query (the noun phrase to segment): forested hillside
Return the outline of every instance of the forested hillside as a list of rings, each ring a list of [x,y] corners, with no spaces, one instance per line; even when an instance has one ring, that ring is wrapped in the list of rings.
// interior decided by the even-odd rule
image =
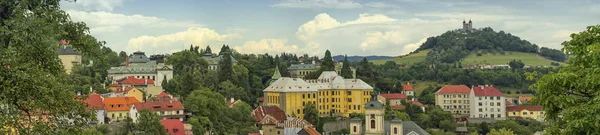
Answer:
[[[505,51],[523,52],[530,53],[536,53],[548,59],[560,62],[566,61],[566,55],[558,50],[539,46],[528,41],[520,38],[509,33],[505,33],[504,31],[495,32],[492,28],[488,27],[478,30],[464,30],[462,29],[449,31],[442,34],[443,35],[428,38],[426,42],[421,45],[415,52],[431,49],[432,51],[428,53],[427,60],[434,61],[439,61],[447,63],[451,63],[459,61],[466,57],[472,53],[477,53],[477,55],[481,55],[481,53],[495,53],[504,54]]]

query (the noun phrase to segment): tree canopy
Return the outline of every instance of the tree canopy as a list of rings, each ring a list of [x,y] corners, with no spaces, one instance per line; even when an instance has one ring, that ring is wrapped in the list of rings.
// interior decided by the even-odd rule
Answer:
[[[149,110],[144,109],[139,112],[138,124],[137,122],[135,125],[135,131],[138,131],[144,134],[161,135],[166,135],[168,134],[164,127],[160,122],[160,116],[156,113]]]

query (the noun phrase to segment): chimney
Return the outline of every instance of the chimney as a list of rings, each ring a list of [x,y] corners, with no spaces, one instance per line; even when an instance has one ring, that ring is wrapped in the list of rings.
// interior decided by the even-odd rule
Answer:
[[[235,101],[234,98],[231,98],[230,101],[230,103],[233,103]]]
[[[125,66],[129,66],[129,56],[126,56],[125,59]]]
[[[413,101],[415,101],[415,98],[410,99]]]
[[[145,78],[145,85],[148,85],[148,78]]]
[[[480,87],[483,91],[484,89],[484,85],[480,85]]]
[[[125,90],[125,86],[123,84],[122,87],[121,91],[124,91]]]
[[[80,96],[81,95],[81,91],[78,91],[77,94],[77,96]]]
[[[90,94],[93,93],[92,86],[90,86],[89,90]]]

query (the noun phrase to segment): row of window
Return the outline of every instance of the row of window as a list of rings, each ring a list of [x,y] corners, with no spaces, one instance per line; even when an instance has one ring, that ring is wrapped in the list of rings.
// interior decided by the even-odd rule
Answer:
[[[526,112],[522,112],[522,115],[528,115],[528,113]],[[530,115],[533,115],[535,113],[533,112],[529,112]],[[540,111],[540,115],[543,115],[545,113],[541,112]],[[516,112],[512,112],[513,115],[516,115]]]
[[[136,76],[137,79],[150,79],[155,80],[155,76]]]
[[[316,94],[314,93],[310,94],[302,94],[302,96],[303,100],[307,95],[308,99],[309,97],[310,99],[312,94],[312,98],[316,98]]]
[[[463,104],[469,104],[469,100],[444,100],[444,103],[447,104],[452,103],[457,104],[455,103],[461,104],[465,103]]]
[[[468,95],[444,95],[444,98],[467,98],[470,96]]]
[[[279,102],[279,97],[277,96],[267,96],[267,103],[269,103],[278,104]]]
[[[496,112],[493,110],[497,110],[497,112],[501,112],[501,109],[499,108],[493,109],[495,108],[490,108],[489,111],[492,112]],[[484,109],[486,110],[484,111],[488,111],[488,108],[483,108],[479,108],[479,112],[483,112]]]
[[[500,118],[503,116],[500,114],[496,114],[498,115],[492,114],[490,114],[489,117],[492,118]],[[479,114],[479,117],[482,118],[487,118],[488,116],[488,114]],[[496,116],[498,117],[495,117]]]
[[[450,105],[444,105],[444,109],[467,109],[471,108],[467,105],[452,105],[454,106]]]
[[[500,100],[500,96],[494,96],[496,97],[492,96],[490,97],[489,98],[490,100],[494,100],[494,97],[496,100]],[[488,100],[488,96],[484,96],[483,99],[487,100],[487,98]],[[482,100],[482,97],[479,97],[479,100]]]
[[[451,111],[454,113],[457,114],[469,114],[470,112],[471,111],[460,110]]]
[[[496,102],[496,106],[501,106],[501,102]],[[494,106],[494,102],[490,102],[490,106]],[[478,106],[482,106],[483,105],[482,102],[477,103],[480,105]]]

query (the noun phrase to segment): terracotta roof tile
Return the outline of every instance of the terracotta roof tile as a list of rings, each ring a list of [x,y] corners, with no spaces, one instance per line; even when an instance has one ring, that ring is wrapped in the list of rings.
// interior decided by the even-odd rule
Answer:
[[[116,97],[114,98],[105,98],[104,100],[104,104],[107,111],[126,111],[130,109],[130,105],[132,104],[139,103],[141,102],[139,101],[133,97]]]
[[[180,110],[184,110],[184,106],[183,105],[180,101],[176,100],[171,100],[167,101],[149,102],[137,103],[133,105],[135,105],[137,110],[141,110],[146,109],[153,111],[167,111]]]
[[[164,120],[160,120],[160,122],[167,130],[170,135],[185,135],[185,132],[184,125],[180,120],[172,119],[168,119]]]
[[[531,96],[519,96],[519,101],[524,102],[530,101],[534,98]]]
[[[311,127],[304,128],[304,130],[310,135],[322,135],[320,133]]]
[[[381,96],[389,100],[390,99],[407,99],[407,96],[405,94],[399,93],[389,93],[387,94],[380,94]]]
[[[422,107],[426,107],[428,106],[421,103],[420,102],[415,100],[416,101],[410,100],[406,102],[411,103],[418,106]]]
[[[468,94],[470,93],[470,89],[467,86],[463,85],[446,85],[436,92],[436,94]]]
[[[473,86],[473,89],[475,96],[505,96],[505,94],[499,91],[499,90],[492,86]]]
[[[408,83],[406,84],[408,85],[404,85],[403,88],[404,91],[414,91],[413,86],[412,88],[412,84]]]
[[[524,110],[533,111],[542,111],[543,109],[543,107],[541,106],[507,106],[506,109],[508,111],[520,111]]]
[[[116,81],[120,84],[132,84],[136,85],[135,84],[139,85],[150,84],[154,84],[154,80],[150,79],[138,79],[132,76],[129,76],[129,77],[118,80]],[[147,80],[147,84],[146,82]]]
[[[94,94],[91,94],[86,98],[84,102],[88,104],[86,110],[101,110],[105,108],[101,95],[93,93]]]
[[[260,106],[253,110],[251,116],[258,122],[260,122],[266,115],[270,115],[279,121],[280,123],[284,123],[285,119],[286,121],[287,116],[284,111],[279,108],[280,107],[272,106]]]

